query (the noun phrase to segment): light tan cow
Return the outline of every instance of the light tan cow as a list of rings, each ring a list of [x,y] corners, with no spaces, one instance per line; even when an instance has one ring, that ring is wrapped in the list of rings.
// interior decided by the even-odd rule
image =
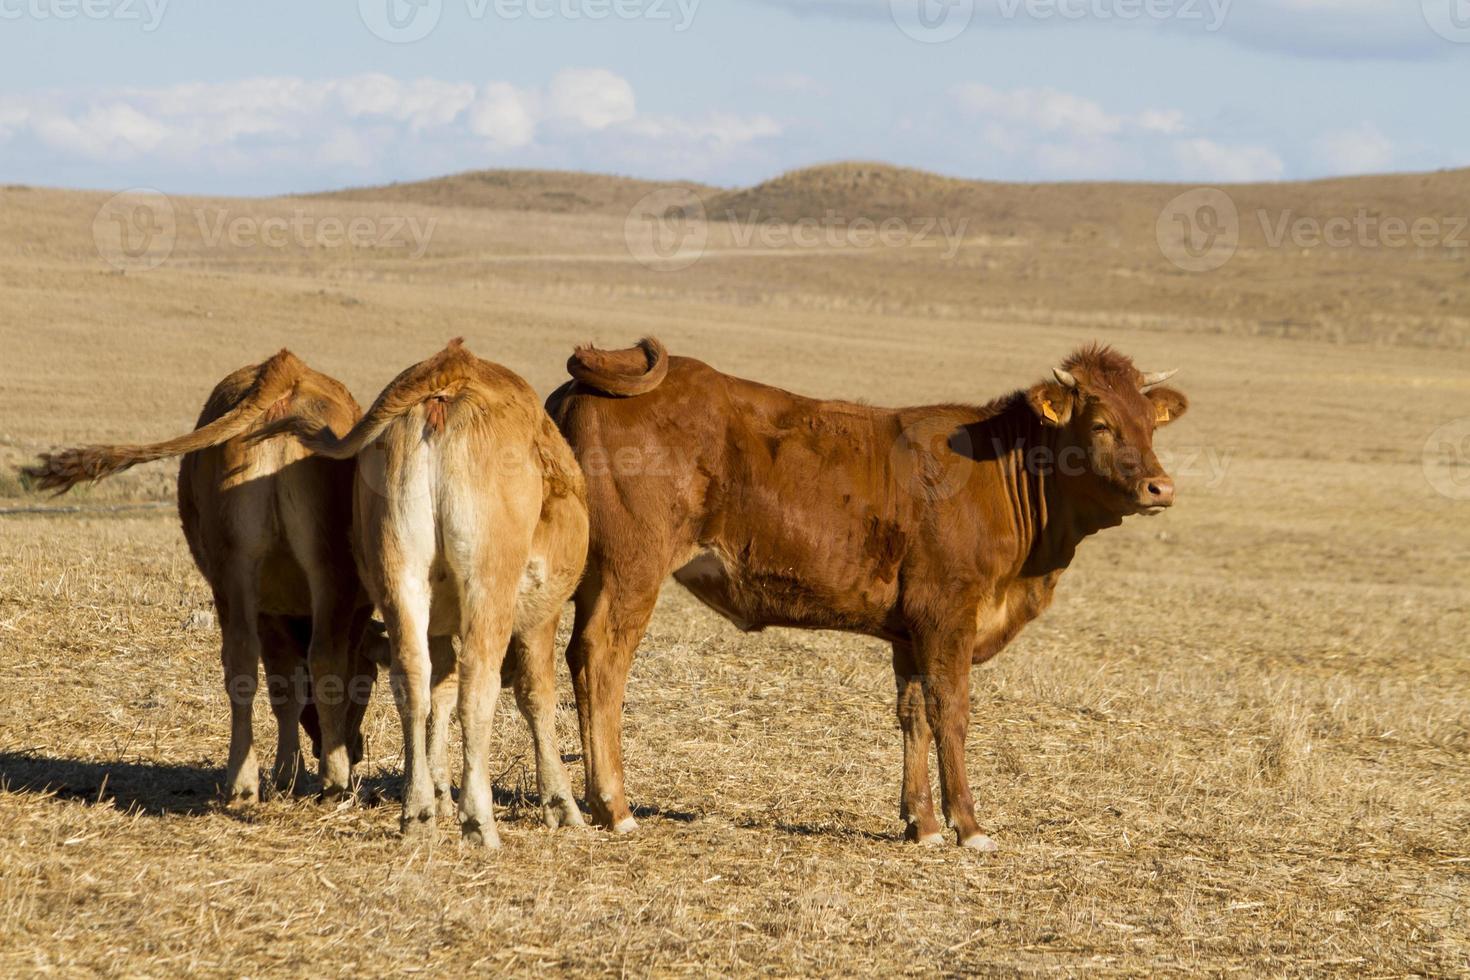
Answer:
[[[313,451],[340,459],[358,458],[353,536],[362,579],[384,617],[391,651],[391,676],[405,735],[405,785],[401,827],[406,838],[430,834],[437,814],[451,810],[446,745],[449,706],[456,696],[463,735],[464,765],[458,813],[465,842],[497,846],[488,763],[493,714],[504,670],[513,677],[517,701],[532,730],[544,821],[551,827],[584,824],[556,746],[553,646],[560,613],[579,581],[585,561],[588,527],[584,480],[569,448],[526,381],[504,367],[476,358],[456,340],[438,355],[403,372],[385,389],[363,419],[343,439],[328,431],[310,435],[291,423]],[[456,689],[454,637],[459,639]]]
[[[253,746],[252,717],[260,662],[264,657],[269,699],[280,729],[272,780],[279,789],[291,785],[303,770],[297,723],[316,739],[312,713],[320,717],[323,795],[335,797],[349,791],[352,765],[361,757],[360,723],[376,673],[368,649],[375,639],[368,627],[371,610],[354,568],[349,546],[353,464],[314,456],[290,436],[262,437],[268,428],[288,419],[313,429],[349,430],[362,413],[346,387],[283,350],[263,363],[239,369],[220,381],[207,400],[193,433],[158,444],[81,447],[48,454],[25,472],[39,487],[63,492],[84,481],[94,481],[146,462],[182,455],[178,484],[178,511],[192,555],[212,589],[221,630],[225,688],[231,704],[231,737],[225,789],[227,803],[248,803],[260,799],[259,773]],[[301,634],[309,636],[306,658],[301,658]]]

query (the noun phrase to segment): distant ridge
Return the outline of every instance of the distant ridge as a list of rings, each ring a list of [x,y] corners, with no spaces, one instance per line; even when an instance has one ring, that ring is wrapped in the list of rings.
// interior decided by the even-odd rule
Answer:
[[[626,214],[644,194],[670,187],[688,188],[701,196],[710,220],[789,222],[896,218],[965,220],[972,230],[996,234],[1057,234],[1076,239],[1118,229],[1151,228],[1162,206],[1194,186],[1221,186],[1241,211],[1243,239],[1259,238],[1260,228],[1252,212],[1260,210],[1276,222],[1282,215],[1332,217],[1359,213],[1412,220],[1419,217],[1470,214],[1470,169],[1251,184],[1185,184],[1150,182],[1073,182],[1025,183],[962,179],[876,162],[840,162],[795,170],[748,188],[728,190],[686,181],[664,182],[581,172],[525,170],[484,170],[419,181],[344,190],[310,196],[365,201],[395,201],[438,206],[577,214]]]
[[[798,220],[911,219],[925,217],[967,219],[974,225],[995,230],[1067,232],[1083,226],[1138,227],[1138,221],[1149,223],[1167,201],[1196,186],[1219,186],[1228,192],[1242,213],[1255,209],[1302,215],[1343,215],[1364,209],[1371,213],[1404,217],[1470,213],[1470,169],[1283,182],[1228,185],[1122,182],[1021,183],[960,179],[885,164],[851,162],[797,169],[750,188],[716,194],[705,202],[711,219],[794,221]]]
[[[426,180],[313,194],[305,196],[362,201],[393,201],[436,206],[578,214],[603,213],[625,213],[645,194],[671,186],[687,187],[701,194],[713,193],[713,189],[693,182],[659,182],[609,175],[568,171],[519,170],[486,170],[468,172]]]

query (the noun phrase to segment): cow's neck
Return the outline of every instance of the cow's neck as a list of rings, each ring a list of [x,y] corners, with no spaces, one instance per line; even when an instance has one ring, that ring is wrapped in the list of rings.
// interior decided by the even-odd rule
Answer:
[[[1018,542],[1021,560],[1018,572],[1022,577],[1054,577],[1069,564],[1080,541],[1106,527],[1116,525],[1119,521],[1068,494],[1054,472],[1061,450],[1061,430],[1040,423],[1023,397],[1018,395],[1001,412],[983,424],[985,438],[994,449],[993,462],[1003,483],[1011,491],[1003,495],[1009,522]]]

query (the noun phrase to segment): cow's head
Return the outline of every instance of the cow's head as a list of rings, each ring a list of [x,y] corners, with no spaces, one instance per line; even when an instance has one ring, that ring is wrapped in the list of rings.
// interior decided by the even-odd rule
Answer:
[[[1155,429],[1180,417],[1188,408],[1188,400],[1179,390],[1161,386],[1174,372],[1146,374],[1136,369],[1130,359],[1108,348],[1091,347],[1078,351],[1053,371],[1054,379],[1034,386],[1027,393],[1027,401],[1042,423],[1057,430],[1055,472],[1077,494],[1110,514],[1156,513],[1174,503],[1174,482],[1158,461],[1152,446]]]

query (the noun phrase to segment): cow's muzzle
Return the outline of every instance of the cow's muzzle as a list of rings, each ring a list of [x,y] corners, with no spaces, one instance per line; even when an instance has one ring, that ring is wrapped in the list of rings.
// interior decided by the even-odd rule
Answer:
[[[1141,512],[1150,514],[1159,512],[1173,505],[1175,494],[1175,484],[1169,476],[1158,476],[1145,479],[1137,487],[1136,502]]]

